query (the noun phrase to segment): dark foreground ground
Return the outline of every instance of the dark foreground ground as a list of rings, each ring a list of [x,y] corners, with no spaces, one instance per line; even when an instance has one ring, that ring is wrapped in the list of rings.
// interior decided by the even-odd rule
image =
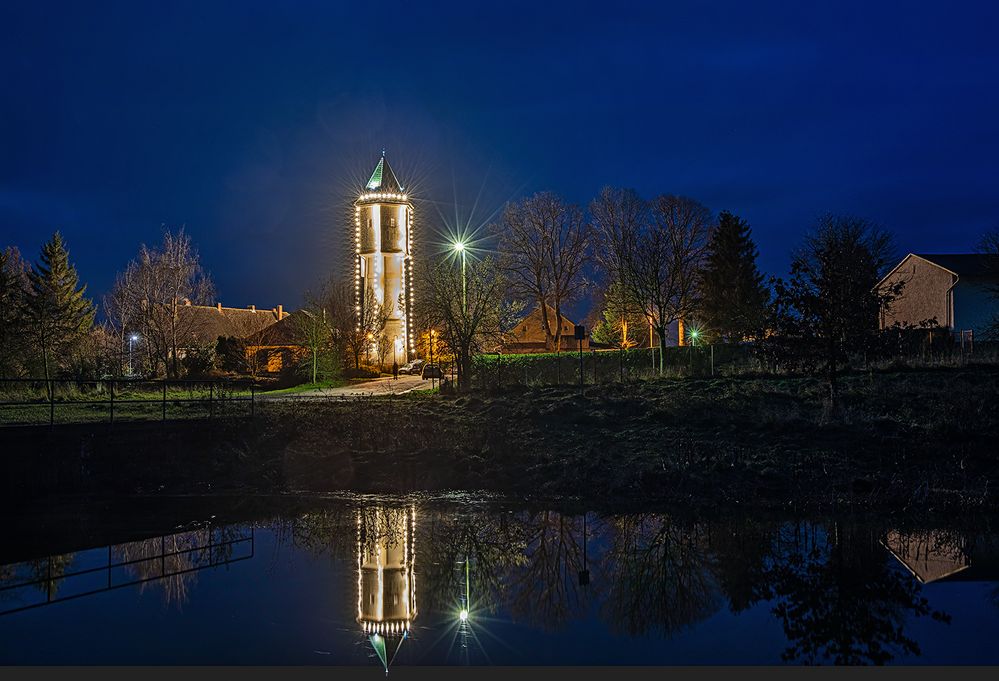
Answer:
[[[0,436],[5,470],[0,487],[5,499],[21,507],[55,494],[150,495],[292,494],[342,491],[396,493],[457,489],[478,490],[529,500],[582,499],[592,508],[625,510],[650,504],[688,509],[751,508],[774,510],[873,510],[892,513],[964,511],[990,512],[996,505],[999,467],[999,372],[992,367],[850,376],[843,381],[841,406],[833,414],[823,402],[825,386],[814,379],[729,378],[588,386],[581,396],[577,388],[548,388],[489,395],[450,397],[407,396],[357,401],[324,401],[268,404],[253,420],[2,430]]]

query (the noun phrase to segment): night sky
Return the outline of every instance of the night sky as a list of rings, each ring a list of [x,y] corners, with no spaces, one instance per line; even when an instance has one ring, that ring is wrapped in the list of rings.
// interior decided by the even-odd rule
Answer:
[[[584,206],[604,185],[630,186],[645,194],[680,193],[749,219],[760,249],[762,270],[783,275],[793,246],[821,212],[849,213],[873,219],[895,233],[901,252],[966,252],[986,229],[999,226],[999,7],[997,3],[704,2],[567,4],[550,3],[232,2],[5,2],[0,13],[0,246],[16,244],[31,261],[54,229],[62,230],[89,293],[98,300],[142,243],[157,243],[162,226],[186,225],[216,282],[223,305],[295,308],[303,290],[334,267],[349,227],[343,218],[353,185],[367,177],[384,147],[396,172],[422,199],[417,219],[431,225],[446,216],[481,224],[507,200],[549,188]]]

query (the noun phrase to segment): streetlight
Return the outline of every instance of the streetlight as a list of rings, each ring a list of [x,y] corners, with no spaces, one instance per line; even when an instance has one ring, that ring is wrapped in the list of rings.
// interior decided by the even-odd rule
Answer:
[[[436,333],[434,329],[431,329],[429,333],[430,333],[430,366],[434,366],[434,355],[435,337]],[[432,389],[436,388],[435,375],[434,370],[431,370]]]
[[[465,275],[466,271],[465,243],[461,241],[457,241],[452,244],[453,251],[461,256],[462,270],[462,306],[463,314],[467,314],[466,289],[466,279]]]
[[[128,374],[132,376],[132,361],[133,343],[139,339],[138,334],[132,333],[129,338],[129,351],[128,370]]]

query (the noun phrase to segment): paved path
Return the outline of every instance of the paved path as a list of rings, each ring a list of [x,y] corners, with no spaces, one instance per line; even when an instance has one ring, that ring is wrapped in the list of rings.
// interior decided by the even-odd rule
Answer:
[[[381,396],[404,393],[414,389],[428,389],[432,386],[430,380],[424,381],[420,376],[400,375],[398,379],[386,377],[353,383],[349,385],[335,388],[323,388],[301,392],[268,396],[266,393],[258,393],[257,400],[288,400],[359,397]]]

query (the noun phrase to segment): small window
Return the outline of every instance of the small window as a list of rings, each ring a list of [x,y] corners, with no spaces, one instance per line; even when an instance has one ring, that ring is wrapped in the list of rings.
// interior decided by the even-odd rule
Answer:
[[[397,223],[396,218],[392,217],[391,219],[390,217],[390,227],[394,227],[393,228],[397,226]]]

